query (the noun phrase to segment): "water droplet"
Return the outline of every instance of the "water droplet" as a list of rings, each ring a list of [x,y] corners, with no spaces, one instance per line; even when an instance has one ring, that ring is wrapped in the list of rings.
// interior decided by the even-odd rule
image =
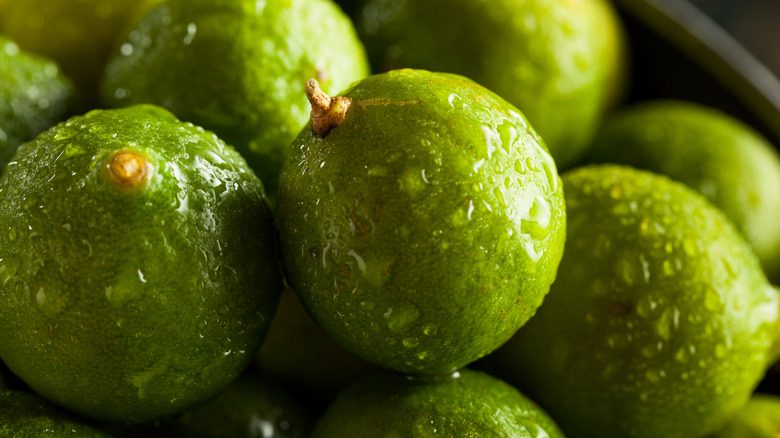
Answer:
[[[420,341],[416,338],[405,338],[402,342],[403,346],[406,348],[413,348],[418,346]]]
[[[420,316],[420,310],[414,305],[405,304],[400,306],[394,312],[392,308],[384,315],[387,320],[387,326],[390,331],[398,333],[402,333],[409,330]]]
[[[195,23],[189,23],[187,26],[187,34],[183,39],[183,44],[186,45],[190,45],[195,37],[197,31],[197,27]]]

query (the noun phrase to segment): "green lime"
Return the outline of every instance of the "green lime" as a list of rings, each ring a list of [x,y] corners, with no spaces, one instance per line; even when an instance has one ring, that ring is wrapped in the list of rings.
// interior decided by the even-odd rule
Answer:
[[[511,386],[484,373],[464,369],[449,376],[412,378],[386,372],[368,377],[351,386],[340,394],[317,423],[312,438],[362,438],[366,437],[411,438],[444,437],[473,438],[538,437],[564,438],[554,422],[542,409]]]
[[[776,221],[780,214],[780,158],[772,145],[757,133],[739,121],[721,112],[691,103],[671,101],[658,101],[640,104],[618,113],[604,125],[586,158],[589,162],[609,162],[628,165],[666,175],[686,185],[703,195],[727,215],[752,246],[770,280],[780,283],[780,224]]]
[[[622,79],[624,46],[622,29],[609,1],[601,0],[367,0],[362,8],[358,28],[376,72],[405,67],[455,73],[466,76],[495,92],[521,110],[545,141],[559,168],[564,168],[574,163],[588,145],[606,107],[616,101]]]
[[[178,120],[162,108],[145,105],[120,110],[96,111],[63,122],[21,147],[0,181],[0,346],[0,358],[37,393],[73,411],[96,420],[142,422],[173,415],[214,396],[234,379],[255,355],[271,319],[281,288],[272,233],[270,210],[259,180],[235,151],[206,130]]]
[[[568,217],[567,242],[558,278],[535,317],[495,354],[501,376],[544,406],[568,436],[610,438],[698,438],[716,430],[745,404],[776,354],[775,347],[780,299],[766,279],[749,245],[721,212],[692,190],[663,176],[626,167],[607,165],[579,168],[563,175]]]
[[[0,391],[0,436],[14,438],[28,438],[42,437],[63,438],[67,437],[82,438],[110,438],[110,435],[93,428],[86,424],[81,420],[62,411],[54,405],[32,394],[16,391]]]
[[[245,373],[234,382],[218,396],[207,402],[170,419],[144,425],[110,426],[108,430],[116,437],[134,438],[138,436],[168,438],[247,438],[251,437],[270,438],[309,438],[315,418],[303,404],[283,387],[269,380],[253,374]]]
[[[263,373],[274,376],[328,399],[332,399],[340,391],[354,381],[375,370],[375,367],[345,350],[336,343],[316,324],[303,307],[293,291],[288,289],[282,293],[278,309],[270,326],[267,337],[254,362]]]
[[[98,84],[102,75],[110,50],[123,28],[129,24],[135,16],[146,8],[161,1],[157,0],[0,0],[0,32],[14,40],[24,49],[50,57],[59,64],[67,75],[72,78],[86,96],[92,101],[96,101],[98,96]]]
[[[310,77],[319,78],[326,90],[337,92],[369,73],[364,52],[350,21],[331,0],[169,0],[146,16],[137,26],[122,37],[107,68],[102,90],[104,100],[110,106],[124,106],[135,103],[154,103],[167,108],[180,118],[212,130],[242,154],[264,183],[271,197],[275,193],[280,168],[289,145],[308,119],[309,111],[302,84]]]
[[[730,420],[725,428],[710,438],[777,438],[780,434],[780,397],[775,395],[761,394],[755,394],[746,405],[743,410]]]
[[[449,373],[495,350],[532,316],[552,284],[562,252],[566,222],[562,189],[554,161],[523,115],[497,95],[461,76],[412,70],[400,70],[366,78],[335,99],[324,95],[312,79],[306,88],[313,103],[312,126],[304,129],[292,146],[280,179],[276,218],[288,281],[304,306],[323,329],[344,348],[378,365],[413,374]]]
[[[18,45],[6,38],[0,37],[0,174],[20,144],[33,139],[36,135],[68,117],[78,105],[71,82],[62,75],[54,62],[31,54],[19,49]]]

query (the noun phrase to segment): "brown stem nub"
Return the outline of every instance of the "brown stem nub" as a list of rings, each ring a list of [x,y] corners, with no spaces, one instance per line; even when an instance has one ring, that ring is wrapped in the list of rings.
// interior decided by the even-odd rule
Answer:
[[[351,99],[339,96],[331,97],[324,93],[320,88],[318,82],[314,79],[309,79],[306,83],[305,88],[306,94],[312,107],[310,119],[312,129],[317,136],[324,138],[334,129],[340,125],[344,119],[347,111],[351,104]]]
[[[142,185],[149,177],[151,167],[145,158],[136,153],[128,151],[122,151],[114,155],[107,167],[107,169],[112,181],[124,188],[133,188]]]

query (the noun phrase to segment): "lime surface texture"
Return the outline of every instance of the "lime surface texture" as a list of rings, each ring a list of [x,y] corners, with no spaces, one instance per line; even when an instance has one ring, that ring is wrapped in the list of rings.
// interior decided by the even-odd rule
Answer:
[[[0,358],[38,393],[74,411],[97,420],[141,422],[169,416],[216,395],[250,362],[260,345],[276,305],[281,284],[274,247],[270,212],[261,183],[234,149],[224,144],[212,133],[179,120],[161,108],[145,105],[119,110],[95,110],[54,127],[21,147],[0,182]]]
[[[774,147],[756,132],[741,122],[721,112],[691,103],[672,101],[654,101],[640,104],[620,112],[606,122],[586,157],[586,161],[619,163],[663,174],[686,185],[703,195],[728,216],[751,244],[770,280],[776,283],[780,280],[780,210],[780,159]]]
[[[779,300],[776,291],[769,285],[752,250],[726,217],[697,193],[665,177],[626,167],[606,165],[581,168],[563,175],[568,217],[567,243],[558,278],[535,317],[495,354],[503,372],[498,374],[545,407],[568,436],[608,438],[649,437],[688,438],[712,434],[743,407],[774,358]]]
[[[106,428],[114,438],[136,438],[141,436],[152,438],[246,438],[252,437],[265,438],[309,438],[315,418],[305,405],[286,389],[263,376],[252,373],[244,373],[221,393],[216,397],[175,417],[141,425],[111,425]]]
[[[269,375],[309,391],[325,399],[329,400],[350,383],[376,370],[375,366],[347,351],[330,338],[317,324],[306,311],[293,291],[288,289],[282,293],[278,307],[264,343],[255,359],[255,363],[264,375]]]
[[[110,435],[88,425],[84,421],[64,412],[58,407],[35,395],[19,391],[8,390],[0,392],[0,436],[14,438],[36,438],[40,437],[63,438],[110,438]]]
[[[492,90],[520,109],[545,141],[560,169],[570,166],[584,151],[600,121],[602,113],[617,92],[614,88],[621,84],[623,35],[617,18],[608,1],[600,0],[392,0],[367,0],[359,13],[358,26],[375,72],[406,67],[461,74]]]
[[[36,135],[68,117],[79,105],[73,86],[53,61],[24,51],[14,42],[4,37],[0,37],[0,174],[20,144],[33,139]]]
[[[511,386],[485,373],[464,369],[452,375],[411,378],[396,374],[380,373],[361,380],[341,393],[317,423],[312,438],[404,437],[409,438],[447,437],[470,438],[541,437],[564,438],[556,424],[542,409]]]
[[[565,214],[562,187],[553,161],[543,143],[520,113],[500,97],[462,76],[401,69],[362,80],[342,95],[351,102],[342,121],[323,138],[307,126],[293,144],[280,179],[276,217],[288,281],[319,325],[344,348],[378,365],[413,374],[448,373],[495,350],[533,315],[553,281],[562,252],[565,230]]]
[[[104,100],[108,106],[123,106],[135,103],[154,103],[167,108],[180,118],[212,130],[242,154],[264,183],[270,196],[274,195],[284,155],[292,141],[308,119],[309,109],[304,92],[304,82],[311,77],[318,78],[326,91],[336,93],[368,74],[368,66],[362,45],[358,40],[351,22],[331,0],[169,0],[155,9],[121,39],[107,68],[102,90]]]

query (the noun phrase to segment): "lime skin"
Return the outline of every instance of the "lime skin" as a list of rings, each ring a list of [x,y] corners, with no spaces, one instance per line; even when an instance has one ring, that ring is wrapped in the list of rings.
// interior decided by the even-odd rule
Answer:
[[[306,406],[294,395],[285,388],[266,378],[252,373],[244,373],[216,397],[175,417],[142,425],[112,425],[106,428],[115,438],[135,438],[139,436],[155,438],[240,438],[251,437],[274,438],[309,438],[315,418]]]
[[[503,378],[540,403],[551,414],[568,436],[585,437],[646,438],[655,437],[682,438],[701,437],[720,429],[726,420],[742,408],[775,356],[779,298],[766,279],[751,248],[724,215],[695,192],[660,175],[621,166],[605,165],[578,168],[563,175],[568,215],[568,238],[558,277],[537,315],[496,353],[495,361]]]
[[[240,152],[263,182],[270,197],[274,196],[284,155],[292,141],[308,119],[309,109],[303,89],[304,82],[311,77],[318,78],[325,89],[335,93],[368,74],[368,65],[363,48],[348,17],[331,0],[170,0],[153,10],[134,28],[121,37],[108,65],[102,87],[103,100],[110,108],[140,103],[152,103],[163,106],[181,118],[213,131]]]
[[[72,115],[79,107],[80,103],[72,84],[61,72],[58,66],[51,60],[23,51],[15,42],[0,36],[0,174],[21,143],[31,140],[40,133]]]
[[[400,70],[365,78],[342,95],[352,101],[342,122],[323,139],[307,126],[293,144],[280,179],[276,216],[287,279],[307,310],[327,334],[350,352],[381,366],[413,374],[449,373],[483,356],[500,346],[533,315],[554,279],[565,237],[565,214],[562,188],[554,163],[541,140],[519,112],[495,94],[461,76],[414,70]]]
[[[746,125],[724,113],[695,104],[679,101],[655,101],[641,103],[615,114],[605,123],[585,157],[586,162],[623,164],[662,174],[682,183],[703,195],[726,214],[753,247],[769,279],[775,283],[780,282],[780,225],[777,220],[780,215],[780,158],[775,148],[759,134]]]
[[[624,66],[624,37],[621,25],[609,1],[599,0],[366,0],[360,10],[357,26],[375,72],[401,68],[415,68],[463,75],[493,91],[521,110],[544,140],[559,168],[564,169],[575,163],[592,139],[604,111],[619,98]]]
[[[537,405],[508,384],[481,372],[463,369],[453,374],[433,377],[409,377],[388,372],[378,373],[363,379],[344,390],[325,412],[315,427],[312,438],[404,437],[409,438],[447,437],[470,438],[536,437],[563,438],[563,434],[551,418]]]
[[[757,393],[752,397],[743,410],[730,420],[724,429],[713,435],[709,438],[774,438],[780,435],[780,398],[776,395],[763,394]]]
[[[96,110],[60,124],[20,147],[0,182],[0,358],[37,393],[73,411],[95,420],[142,422],[173,415],[218,394],[249,363],[259,347],[275,309],[281,285],[269,207],[260,181],[237,153],[210,132],[180,121],[161,108],[145,105],[119,110]]]
[[[346,351],[329,337],[308,314],[293,291],[288,289],[282,292],[278,307],[264,343],[255,359],[255,365],[265,375],[270,375],[310,392],[326,401],[332,400],[337,393],[356,380],[376,370],[375,366]]]
[[[42,437],[63,438],[67,437],[82,438],[111,438],[108,434],[88,425],[84,421],[64,412],[55,405],[35,395],[19,391],[7,390],[0,392],[0,436],[18,438],[33,438]]]

